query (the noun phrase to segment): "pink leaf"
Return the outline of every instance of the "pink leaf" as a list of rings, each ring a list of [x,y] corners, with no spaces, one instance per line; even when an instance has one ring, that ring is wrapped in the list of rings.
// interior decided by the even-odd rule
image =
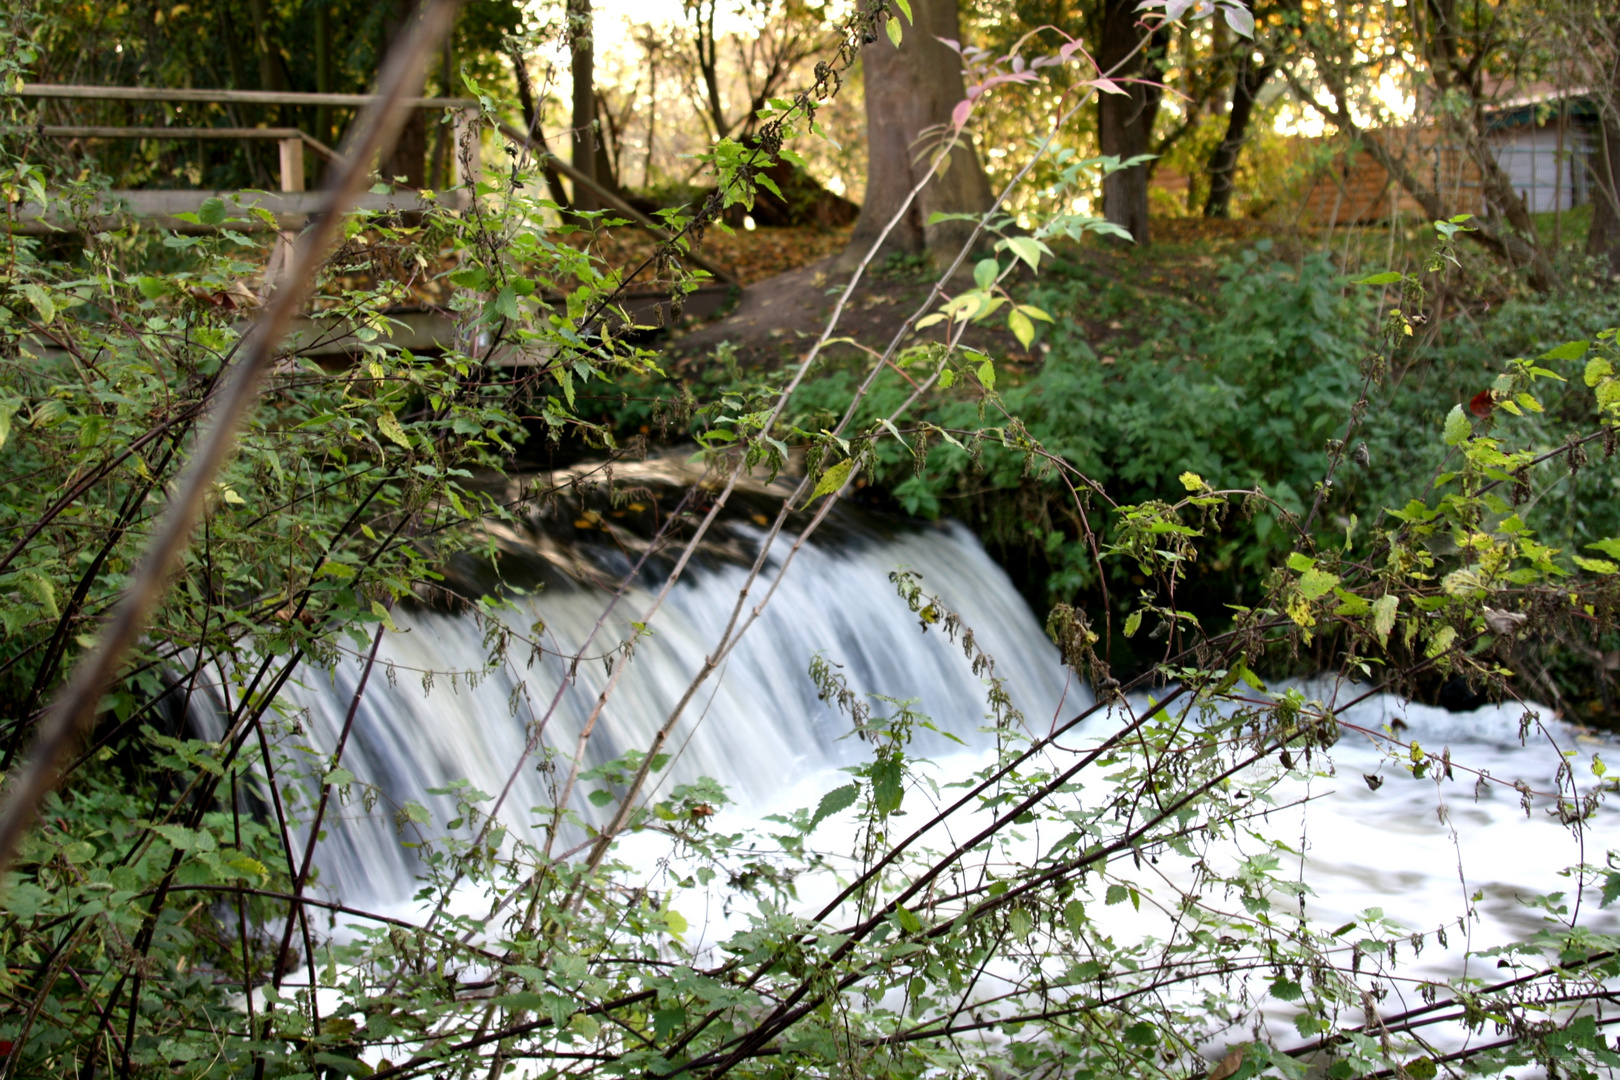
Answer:
[[[971,113],[974,101],[970,98],[960,101],[954,108],[952,114],[952,124],[957,131],[962,129]]]
[[[1088,81],[1082,84],[1096,87],[1101,92],[1128,96],[1128,92],[1112,80],[1105,78],[1100,78]]]

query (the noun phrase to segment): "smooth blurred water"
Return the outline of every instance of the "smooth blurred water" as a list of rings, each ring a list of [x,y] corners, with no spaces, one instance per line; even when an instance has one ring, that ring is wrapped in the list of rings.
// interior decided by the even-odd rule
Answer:
[[[760,806],[804,780],[860,759],[864,745],[847,737],[849,723],[819,698],[807,671],[814,653],[840,664],[852,690],[909,699],[939,727],[975,745],[985,714],[985,687],[964,656],[937,628],[925,633],[888,577],[895,568],[909,568],[974,630],[980,647],[993,655],[1016,703],[1044,731],[1067,688],[1057,653],[1008,579],[968,531],[953,523],[885,540],[804,546],[762,617],[699,692],[677,725],[667,747],[676,758],[662,776],[664,788],[703,777],[718,779],[743,806]],[[652,595],[638,585],[624,598],[575,671],[562,658],[577,653],[602,611],[607,596],[594,589],[555,583],[503,617],[517,630],[543,619],[548,653],[528,667],[529,647],[513,644],[509,662],[473,686],[450,670],[479,670],[487,654],[483,632],[472,617],[419,612],[396,614],[401,633],[386,633],[343,758],[343,767],[384,794],[370,813],[356,799],[329,814],[328,835],[317,856],[326,889],[350,903],[387,902],[412,893],[415,866],[392,817],[407,800],[426,804],[440,823],[452,816],[452,799],[425,794],[461,778],[492,795],[517,778],[500,818],[515,834],[534,838],[544,817],[531,809],[551,806],[581,727],[610,676],[602,658],[642,620]],[[746,570],[738,565],[694,569],[679,583],[650,627],[593,733],[584,758],[587,769],[648,745],[729,621]],[[354,656],[330,672],[311,670],[282,694],[314,748],[335,747],[363,664]],[[563,755],[548,772],[540,769],[545,754],[523,755],[527,737],[560,689],[561,697],[541,741]],[[941,752],[955,744],[923,731],[918,752]],[[1090,699],[1069,688],[1066,708]],[[573,803],[589,818],[594,807],[578,795]],[[436,671],[430,693],[423,690],[423,672]]]

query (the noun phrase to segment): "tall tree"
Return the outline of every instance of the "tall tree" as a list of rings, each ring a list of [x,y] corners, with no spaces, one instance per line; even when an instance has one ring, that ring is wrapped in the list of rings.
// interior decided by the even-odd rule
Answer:
[[[1620,16],[1606,0],[1566,0],[1556,7],[1568,47],[1562,54],[1572,62],[1573,83],[1583,86],[1598,114],[1599,128],[1592,153],[1573,167],[1587,169],[1593,204],[1593,215],[1587,242],[1587,254],[1607,261],[1612,273],[1620,276]]]
[[[1229,218],[1237,165],[1243,148],[1249,137],[1249,128],[1258,96],[1278,67],[1269,53],[1257,53],[1257,42],[1240,37],[1236,44],[1230,102],[1226,132],[1211,156],[1208,166],[1209,188],[1203,212],[1206,218]]]
[[[410,109],[392,151],[381,172],[386,179],[400,178],[407,187],[420,188],[427,184],[427,115],[424,109]],[[396,0],[384,25],[385,46],[377,53],[384,56],[388,46],[408,35],[416,6],[411,0]]]
[[[951,129],[951,110],[966,97],[960,56],[943,41],[960,41],[957,0],[912,0],[913,24],[903,24],[901,45],[893,46],[881,26],[875,26],[862,53],[868,153],[866,195],[843,263],[857,261],[880,235],[930,166],[929,143]],[[939,174],[929,181],[885,243],[882,254],[929,254],[937,260],[952,258],[971,232],[971,225],[961,220],[928,224],[934,213],[982,213],[994,203],[987,177],[970,143],[964,139],[954,148]]]
[[[1098,62],[1103,72],[1117,79],[1131,79],[1120,84],[1125,92],[1098,94],[1098,137],[1101,154],[1126,159],[1150,153],[1152,132],[1162,98],[1162,60],[1168,41],[1168,30],[1156,31],[1148,41],[1146,29],[1140,25],[1136,0],[1102,0],[1098,40]],[[1139,245],[1149,239],[1148,188],[1150,172],[1144,164],[1112,172],[1103,180],[1103,212],[1107,220],[1128,230]]]
[[[571,51],[572,114],[571,119],[571,163],[576,170],[593,181],[598,181],[597,116],[594,80],[594,49],[591,0],[568,0],[569,32]],[[578,210],[598,210],[601,201],[583,184],[575,186],[573,205]]]

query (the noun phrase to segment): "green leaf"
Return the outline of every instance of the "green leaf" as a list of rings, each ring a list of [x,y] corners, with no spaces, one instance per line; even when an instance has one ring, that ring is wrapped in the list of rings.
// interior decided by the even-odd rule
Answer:
[[[379,430],[386,438],[407,450],[411,450],[411,444],[400,423],[392,411],[383,411],[377,418],[376,424]]]
[[[1340,576],[1313,568],[1302,575],[1300,579],[1300,589],[1306,600],[1313,601],[1319,598],[1337,586],[1340,580]]]
[[[1125,637],[1130,638],[1136,633],[1140,626],[1143,613],[1140,608],[1131,612],[1127,617],[1124,625],[1123,632]]]
[[[1421,1056],[1405,1063],[1403,1067],[1406,1074],[1414,1080],[1434,1080],[1438,1073],[1438,1068],[1435,1062],[1429,1056]]]
[[[1389,592],[1372,603],[1373,629],[1381,644],[1386,647],[1389,636],[1394,626],[1400,596]]]
[[[170,283],[165,279],[157,277],[145,276],[135,279],[135,285],[145,299],[155,299],[168,294],[172,291]]]
[[[1316,562],[1311,557],[1299,552],[1292,552],[1287,561],[1288,568],[1298,573],[1304,573],[1314,568]]]
[[[421,804],[414,802],[407,802],[403,808],[404,817],[409,821],[418,824],[428,824],[431,820],[430,812]]]
[[[1042,253],[1050,254],[1050,248],[1040,241],[1028,236],[1016,236],[1007,239],[1004,243],[1008,249],[1029,265],[1031,269],[1038,272],[1038,264]]]
[[[1054,322],[1052,316],[1042,309],[1036,306],[1024,304],[1017,306],[1017,310],[1023,313],[1027,316],[1033,319],[1037,319],[1048,322]]]
[[[1613,374],[1613,367],[1609,360],[1601,356],[1595,356],[1587,362],[1584,374],[1585,384],[1589,387],[1594,387],[1605,378]]]
[[[1279,1000],[1286,1002],[1292,1002],[1300,1000],[1303,996],[1303,990],[1299,983],[1285,979],[1279,979],[1271,984],[1270,991],[1271,995]]]
[[[354,774],[349,770],[342,768],[335,768],[328,772],[324,780],[325,784],[335,787],[342,787],[354,782]]]
[[[1578,360],[1585,355],[1590,346],[1590,342],[1585,340],[1564,343],[1541,355],[1538,359],[1547,360]]]
[[[853,458],[846,458],[823,472],[810,496],[809,502],[813,502],[817,498],[834,493],[841,489],[849,479],[856,463]]]
[[[1433,635],[1425,652],[1427,658],[1432,659],[1439,656],[1451,647],[1457,636],[1456,630],[1448,625],[1444,625]]]
[[[370,609],[389,631],[396,633],[401,632],[393,620],[390,611],[379,601],[373,600],[370,605]]]
[[[1573,559],[1577,566],[1590,572],[1605,575],[1610,575],[1620,572],[1620,565],[1608,560],[1596,559],[1575,555]]]
[[[975,282],[980,290],[988,290],[994,283],[1000,272],[999,262],[993,258],[986,258],[976,263],[973,273]]]
[[[197,834],[191,830],[181,826],[173,825],[158,825],[153,827],[153,831],[175,848],[182,851],[191,850],[196,843]]]
[[[893,46],[899,49],[902,39],[902,32],[898,19],[890,18],[885,21],[886,33]]]
[[[60,612],[55,595],[54,585],[48,578],[36,573],[28,573],[18,581],[19,588],[39,604],[48,618],[54,619],[59,618]]]
[[[1141,1047],[1149,1047],[1157,1045],[1159,1041],[1159,1031],[1151,1022],[1141,1021],[1126,1028],[1123,1034],[1124,1041],[1128,1044]]]
[[[920,919],[912,912],[902,905],[896,905],[896,917],[902,929],[907,933],[918,933],[924,928]]]
[[[1105,905],[1114,906],[1129,898],[1131,890],[1120,884],[1110,884],[1106,890],[1105,899]]]
[[[834,814],[838,813],[852,805],[858,797],[859,790],[858,785],[851,783],[828,791],[821,799],[805,831],[813,830],[821,821]]]
[[[1008,921],[1008,928],[1012,935],[1020,941],[1027,941],[1033,930],[1033,921],[1028,911],[1021,907],[1015,907],[1009,912]]]
[[[23,290],[30,302],[38,312],[42,323],[48,325],[55,319],[56,310],[54,302],[46,291],[37,284],[30,283],[24,285]]]
[[[1027,350],[1032,343],[1035,332],[1033,324],[1027,315],[1015,308],[1008,315],[1008,326],[1022,346]]]
[[[914,20],[911,7],[908,0],[895,0],[896,4],[908,22],[914,24]]]
[[[200,223],[212,226],[220,225],[226,220],[227,212],[226,204],[219,197],[209,197],[203,201],[197,212]]]
[[[1472,430],[1470,421],[1459,403],[1449,412],[1444,425],[1444,442],[1450,446],[1458,446],[1468,438]]]
[[[887,817],[900,809],[904,796],[904,766],[902,757],[897,755],[879,758],[867,769],[871,782],[872,805],[880,816]]]
[[[1360,279],[1355,279],[1353,283],[1365,285],[1384,285],[1391,284],[1401,281],[1403,276],[1400,272],[1387,271],[1367,276]]]
[[[661,913],[671,935],[678,938],[688,930],[690,924],[680,913],[671,908],[665,908]]]
[[[1072,900],[1063,908],[1063,915],[1064,921],[1072,933],[1080,934],[1085,926],[1085,911],[1084,904],[1078,900]]]
[[[1620,560],[1620,540],[1609,538],[1585,545],[1589,548],[1597,550],[1616,560]]]
[[[996,376],[993,361],[987,358],[978,366],[977,372],[979,380],[986,390],[993,393],[995,389]]]

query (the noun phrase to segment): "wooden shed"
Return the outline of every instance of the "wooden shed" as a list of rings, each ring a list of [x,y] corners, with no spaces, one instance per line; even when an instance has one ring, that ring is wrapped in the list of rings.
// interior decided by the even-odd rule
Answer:
[[[1487,134],[1499,165],[1510,175],[1521,198],[1532,212],[1567,210],[1590,200],[1590,175],[1586,166],[1596,144],[1596,114],[1589,99],[1576,94],[1532,91],[1503,101],[1491,111]],[[1366,148],[1358,146],[1333,153],[1326,165],[1313,172],[1300,205],[1299,223],[1318,227],[1379,222],[1409,214],[1424,215],[1421,206],[1398,184]],[[1440,192],[1449,212],[1488,216],[1479,167],[1453,138],[1433,123],[1381,129],[1378,133],[1425,185]]]

